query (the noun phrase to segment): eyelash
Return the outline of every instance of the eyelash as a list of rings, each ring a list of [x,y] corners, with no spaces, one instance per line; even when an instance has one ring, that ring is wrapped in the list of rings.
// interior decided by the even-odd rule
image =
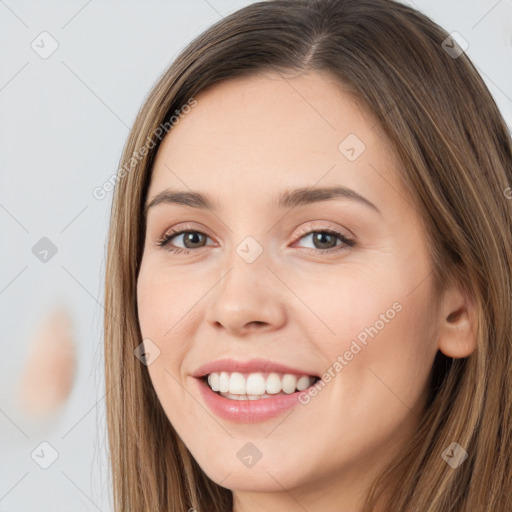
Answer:
[[[356,247],[356,241],[347,237],[341,233],[332,229],[326,228],[324,229],[318,229],[301,232],[299,240],[310,234],[319,233],[326,233],[338,237],[343,243],[327,250],[318,249],[304,248],[307,253],[316,255],[324,253],[334,253],[345,249],[348,247]],[[170,241],[177,236],[186,233],[198,233],[207,237],[209,236],[201,231],[193,229],[185,229],[181,230],[172,230],[156,241],[156,245],[162,248],[167,247]],[[197,249],[186,249],[175,247],[168,247],[168,251],[175,254],[186,254]]]

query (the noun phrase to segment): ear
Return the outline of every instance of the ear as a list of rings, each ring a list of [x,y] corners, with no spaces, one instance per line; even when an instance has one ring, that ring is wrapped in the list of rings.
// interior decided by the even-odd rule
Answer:
[[[477,314],[474,302],[469,293],[460,289],[460,287],[455,284],[448,287],[444,292],[439,311],[438,349],[445,355],[452,358],[463,358],[468,356],[476,349],[477,343]]]

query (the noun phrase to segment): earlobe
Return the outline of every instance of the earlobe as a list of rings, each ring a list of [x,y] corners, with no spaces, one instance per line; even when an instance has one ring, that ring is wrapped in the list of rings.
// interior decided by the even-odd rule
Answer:
[[[452,358],[462,358],[467,357],[473,353],[477,345],[477,312],[471,296],[454,285],[454,286],[445,291],[442,306],[439,312],[438,348],[445,355]]]

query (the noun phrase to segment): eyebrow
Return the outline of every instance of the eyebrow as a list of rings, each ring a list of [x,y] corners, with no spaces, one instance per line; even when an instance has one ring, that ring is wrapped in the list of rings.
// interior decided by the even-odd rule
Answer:
[[[334,199],[347,199],[356,201],[369,207],[381,215],[381,213],[377,206],[363,196],[351,189],[343,186],[332,186],[334,187],[312,188],[299,188],[281,193],[274,204],[274,206],[280,209],[291,208]],[[213,202],[208,196],[198,192],[188,191],[189,192],[166,189],[154,196],[150,202],[145,205],[144,210],[144,216],[146,216],[149,209],[160,204],[178,204],[200,209],[216,211],[217,209]]]

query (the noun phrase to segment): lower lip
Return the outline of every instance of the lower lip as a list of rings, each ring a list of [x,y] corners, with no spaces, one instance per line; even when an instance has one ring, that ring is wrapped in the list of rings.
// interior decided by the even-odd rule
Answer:
[[[269,398],[264,398],[257,400],[234,400],[225,398],[213,391],[205,381],[200,378],[196,378],[202,396],[207,405],[213,413],[222,418],[231,421],[239,423],[250,423],[261,422],[276,417],[299,404],[298,398],[299,392],[295,392],[288,395],[281,395]]]

